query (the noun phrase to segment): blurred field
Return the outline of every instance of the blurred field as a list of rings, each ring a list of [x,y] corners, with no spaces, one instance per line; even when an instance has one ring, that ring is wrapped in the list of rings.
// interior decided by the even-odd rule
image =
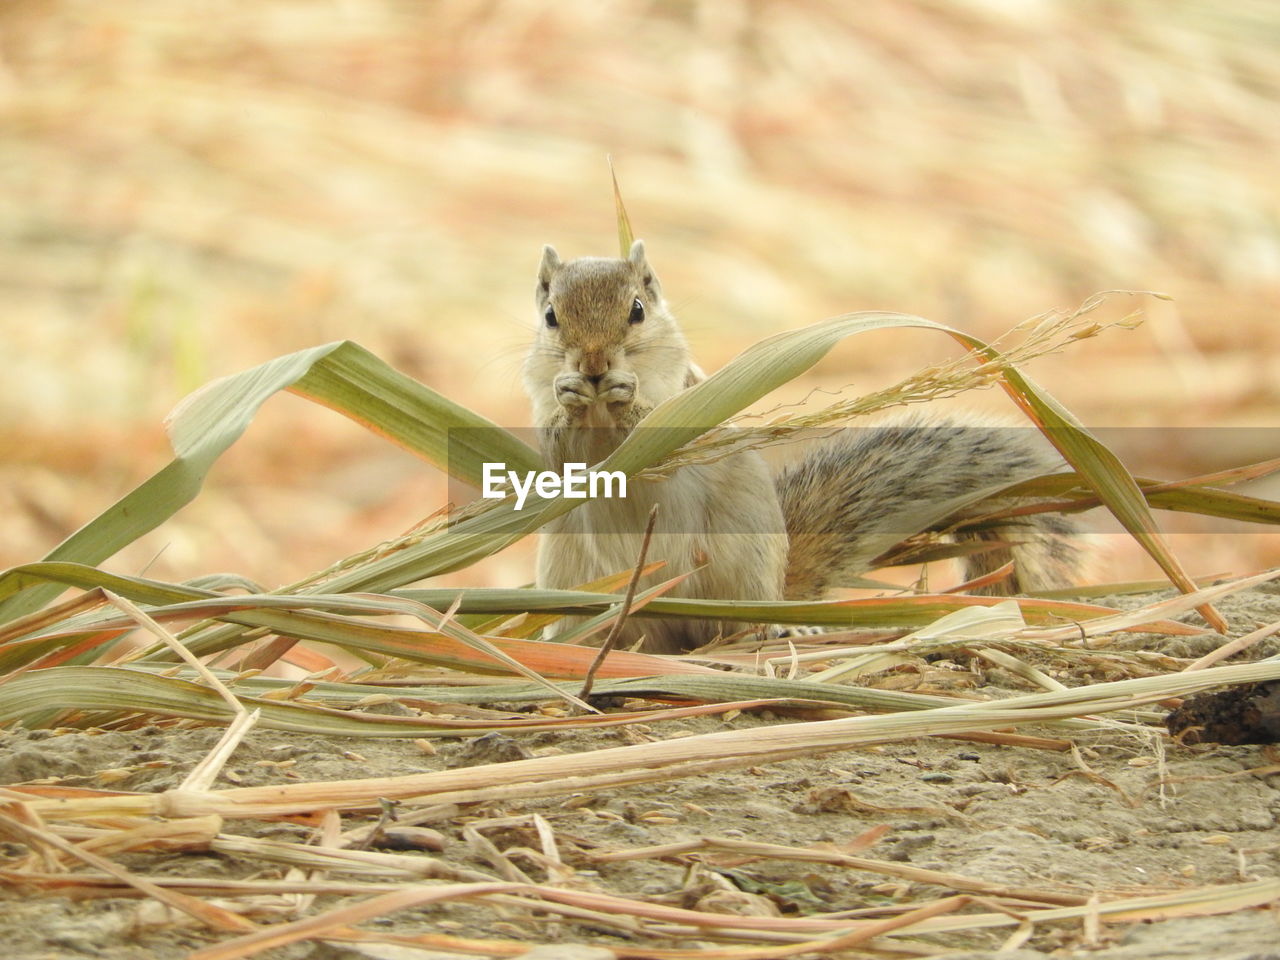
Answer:
[[[169,459],[160,419],[184,395],[207,380],[322,341],[354,338],[408,373],[506,425],[525,423],[518,377],[540,244],[551,241],[567,256],[617,250],[605,154],[613,154],[631,214],[704,366],[712,369],[760,337],[851,309],[910,311],[991,337],[1024,318],[1110,288],[1161,289],[1176,301],[1117,300],[1113,312],[1143,307],[1147,324],[1038,362],[1030,372],[1091,426],[1265,427],[1193,450],[1135,431],[1134,469],[1176,477],[1280,454],[1280,177],[1279,8],[1267,2],[995,0],[839,3],[834,0],[642,3],[637,0],[333,3],[18,0],[0,5],[0,327],[7,361],[0,382],[0,567],[35,559]],[[190,509],[111,563],[114,569],[178,579],[230,569],[275,586],[397,533],[444,503],[444,481],[429,468],[326,411],[287,396],[272,401]],[[876,388],[953,349],[940,338],[895,333],[846,343],[807,386]],[[1188,540],[1183,559],[1197,575],[1280,564],[1275,533]],[[530,552],[523,544],[460,579],[516,584],[531,577]],[[1150,574],[1131,547],[1108,543],[1098,580]],[[988,393],[965,403],[1008,410],[1003,398]]]

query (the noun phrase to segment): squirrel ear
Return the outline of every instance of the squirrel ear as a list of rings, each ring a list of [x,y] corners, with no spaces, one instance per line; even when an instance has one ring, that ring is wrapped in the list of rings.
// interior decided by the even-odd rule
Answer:
[[[647,262],[643,240],[636,239],[633,243],[630,250],[628,260],[640,276],[644,286],[651,296],[660,295],[660,289],[655,274]]]
[[[538,276],[540,288],[543,293],[548,292],[551,279],[561,265],[560,257],[554,248],[549,244],[543,246],[542,257]]]

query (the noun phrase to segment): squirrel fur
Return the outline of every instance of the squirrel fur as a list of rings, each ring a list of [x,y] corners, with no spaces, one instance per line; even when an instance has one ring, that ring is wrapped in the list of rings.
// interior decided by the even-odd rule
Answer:
[[[867,429],[841,431],[774,476],[759,453],[743,450],[717,462],[683,467],[661,482],[632,484],[625,499],[592,499],[551,522],[540,537],[537,583],[544,588],[569,588],[633,567],[651,505],[660,505],[648,559],[666,561],[663,577],[693,571],[668,596],[732,600],[819,599],[852,576],[868,570],[876,557],[922,527],[903,525],[925,513],[936,524],[954,512],[957,500],[1062,468],[1063,462],[1042,437],[1027,430],[982,429],[982,420],[908,415]],[[625,259],[585,257],[565,262],[550,245],[544,248],[535,291],[540,324],[522,373],[546,461],[557,469],[567,462],[599,463],[660,403],[703,379],[639,240]],[[967,555],[965,572],[973,578],[1015,559],[1015,575],[992,590],[1018,592],[1067,585],[1078,570],[1079,552],[1072,520],[1042,513],[982,535],[1013,546]],[[628,620],[622,639],[653,652],[682,652],[750,626],[732,621],[638,617]]]

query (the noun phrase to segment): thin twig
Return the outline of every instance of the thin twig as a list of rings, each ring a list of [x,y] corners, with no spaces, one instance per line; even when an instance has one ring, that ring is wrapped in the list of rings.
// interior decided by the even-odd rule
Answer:
[[[615,646],[628,617],[645,563],[658,512],[658,504],[655,503],[650,512],[635,567],[625,595],[618,618],[587,671],[583,686],[578,695],[580,700],[586,700],[592,688],[596,674],[605,659]]]
[[[210,687],[221,696],[236,713],[246,713],[246,709],[240,701],[214,673],[209,669],[184,645],[165,628],[130,600],[107,589],[101,589],[106,599],[145,629],[159,639],[201,676]]]
[[[102,593],[109,601],[162,641],[199,674],[235,711],[234,717],[217,744],[191,771],[179,789],[200,792],[210,789],[226,762],[244,738],[259,720],[261,711],[257,709],[249,711],[221,680],[184,645],[166,629],[130,600],[103,588]]]
[[[1280,620],[1262,627],[1246,635],[1230,641],[1224,644],[1185,667],[1183,672],[1195,671],[1206,668],[1240,652],[1267,637],[1280,631]]]

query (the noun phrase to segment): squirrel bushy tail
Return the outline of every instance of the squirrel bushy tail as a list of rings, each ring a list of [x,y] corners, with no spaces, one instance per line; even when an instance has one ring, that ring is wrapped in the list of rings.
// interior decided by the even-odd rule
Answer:
[[[1066,468],[1060,457],[1033,428],[999,425],[976,418],[943,418],[913,414],[870,427],[845,429],[778,474],[776,486],[788,534],[789,546],[784,598],[816,601],[833,588],[870,569],[877,557],[906,538],[934,527],[982,493],[994,493],[1014,483]],[[1014,575],[984,592],[1017,593],[1066,585],[1078,575],[1082,557],[1076,522],[1059,514],[1037,514],[983,533],[965,535],[965,539],[999,541],[1010,546],[966,555],[965,574],[971,580],[1014,560]]]

